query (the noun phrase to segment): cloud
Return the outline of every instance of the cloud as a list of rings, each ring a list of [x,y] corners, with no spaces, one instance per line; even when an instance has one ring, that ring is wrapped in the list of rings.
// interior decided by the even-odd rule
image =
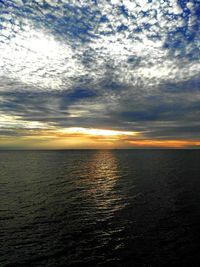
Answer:
[[[200,25],[199,6],[198,1],[165,1],[129,0],[95,1],[79,0],[67,1],[35,0],[31,1],[19,0],[1,1],[0,2],[0,75],[1,79],[0,92],[1,123],[4,133],[10,134],[16,128],[28,129],[29,125],[38,125],[47,129],[53,127],[60,129],[68,127],[75,127],[107,129],[126,131],[140,131],[142,136],[154,138],[197,138],[198,121],[200,110],[199,106],[200,40],[198,33]],[[16,124],[12,123],[16,118]]]

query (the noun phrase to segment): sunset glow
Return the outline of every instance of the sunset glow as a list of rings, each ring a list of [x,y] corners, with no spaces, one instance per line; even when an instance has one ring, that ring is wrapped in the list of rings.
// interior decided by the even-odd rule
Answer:
[[[8,1],[2,0],[0,4],[1,21],[0,38],[0,148],[43,148],[47,149],[54,148],[160,148],[199,148],[200,84],[200,37],[198,33],[200,17],[198,1],[176,1],[172,0],[162,1],[135,0],[69,1],[36,0],[32,1],[12,0]]]
[[[128,266],[160,266],[200,266],[199,240],[200,210],[200,196],[199,192],[200,160],[200,0],[0,0],[0,220],[3,227],[0,227],[0,242],[2,248],[0,262],[6,266],[58,267],[69,266]]]
[[[191,140],[138,140],[136,141],[130,141],[130,143],[133,147],[154,148],[181,148],[196,147],[200,147],[200,139],[199,141]]]
[[[71,134],[78,134],[92,136],[96,137],[100,136],[105,137],[128,136],[134,136],[138,134],[139,133],[127,131],[108,130],[102,129],[95,129],[76,127],[71,127],[73,128],[63,129],[61,131],[62,133]]]
[[[97,149],[104,148],[102,149],[110,148],[108,149],[124,148],[128,149],[133,148],[188,148],[194,147],[196,148],[200,147],[200,140],[175,140],[171,139],[155,140],[145,139],[143,133],[126,131],[122,131],[99,129],[95,129],[75,127],[62,129],[58,129],[54,128],[50,129],[37,128],[37,126],[41,127],[43,126],[36,123],[32,123],[31,125],[26,125],[26,129],[18,129],[17,139],[15,136],[9,136],[9,137],[5,135],[0,137],[0,143],[1,147],[13,148],[34,149],[68,149],[66,148],[74,149],[78,148],[85,149],[91,148]]]

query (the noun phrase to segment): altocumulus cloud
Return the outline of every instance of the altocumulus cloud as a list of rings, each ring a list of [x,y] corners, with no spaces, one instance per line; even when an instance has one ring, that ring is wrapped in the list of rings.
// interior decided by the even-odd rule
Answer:
[[[68,1],[56,0],[0,0],[0,107],[1,111],[0,122],[2,136],[20,135],[20,130],[25,130],[27,135],[38,129],[63,129],[69,127],[78,127],[139,132],[142,139],[161,140],[176,139],[198,140],[200,125],[199,121],[200,111],[200,0],[194,0],[100,0],[72,0]],[[126,137],[131,141],[134,137]]]

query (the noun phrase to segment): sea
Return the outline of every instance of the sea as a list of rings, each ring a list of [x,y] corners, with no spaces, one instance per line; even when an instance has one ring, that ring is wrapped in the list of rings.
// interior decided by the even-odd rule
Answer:
[[[82,150],[38,151],[0,151],[0,267],[37,267],[98,266],[143,266],[147,267],[174,266],[200,266],[200,150],[145,150]]]

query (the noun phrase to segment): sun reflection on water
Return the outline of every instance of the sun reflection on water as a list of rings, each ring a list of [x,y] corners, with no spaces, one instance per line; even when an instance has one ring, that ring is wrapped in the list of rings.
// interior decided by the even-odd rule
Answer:
[[[87,192],[89,196],[94,202],[95,205],[99,212],[103,214],[107,218],[112,217],[115,212],[120,210],[123,208],[124,204],[122,201],[123,194],[119,193],[117,187],[117,182],[120,180],[121,176],[119,171],[118,166],[117,160],[113,152],[109,151],[102,150],[95,153],[88,162],[87,166],[85,168],[86,173],[82,175],[88,178],[83,180],[87,188]]]

